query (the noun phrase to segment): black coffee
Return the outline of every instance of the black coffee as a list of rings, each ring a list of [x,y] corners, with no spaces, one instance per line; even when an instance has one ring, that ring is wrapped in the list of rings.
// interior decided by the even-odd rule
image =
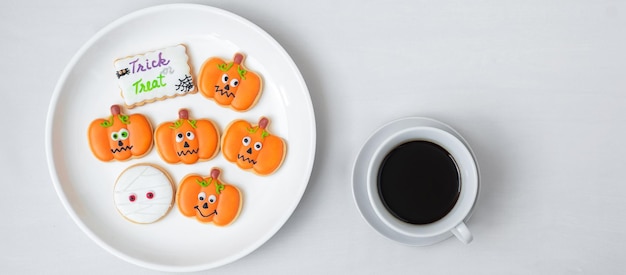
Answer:
[[[411,141],[395,147],[384,159],[379,169],[377,183],[379,195],[384,205],[389,212],[398,219],[411,224],[426,224],[434,222],[444,217],[453,207],[458,199],[461,187],[459,173],[453,157],[443,148],[436,144],[426,141]]]

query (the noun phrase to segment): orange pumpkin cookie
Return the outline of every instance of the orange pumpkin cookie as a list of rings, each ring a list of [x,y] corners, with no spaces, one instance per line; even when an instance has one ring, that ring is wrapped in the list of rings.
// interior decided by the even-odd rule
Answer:
[[[268,118],[262,117],[259,121],[258,125],[252,126],[249,122],[242,120],[237,120],[232,122],[225,131],[222,143],[222,151],[225,158],[229,161],[235,163],[241,168],[245,170],[251,169],[258,174],[263,175],[269,175],[279,168],[283,161],[285,156],[286,146],[283,139],[270,133],[267,129],[269,122]]]
[[[121,113],[119,105],[111,105],[111,116],[107,119],[96,119],[90,125],[88,131],[88,138],[90,147],[93,154],[101,161],[119,160],[121,161],[129,159],[132,157],[140,157],[149,152],[152,146],[152,128],[150,123],[146,117],[140,114],[125,115]]]
[[[235,186],[224,183],[219,180],[220,170],[214,167],[210,172],[210,177],[204,178],[202,176],[195,174],[188,175],[180,182],[176,196],[177,205],[181,213],[185,216],[190,217],[194,217],[199,221],[205,223],[213,222],[215,225],[222,226],[228,225],[235,220],[241,210],[242,202],[241,193]]]
[[[228,106],[237,111],[245,111],[251,108],[257,101],[261,93],[261,78],[255,72],[247,70],[242,64],[244,57],[242,53],[236,53],[232,62],[228,62],[216,57],[211,58],[206,61],[201,68],[198,80],[199,89],[204,96],[215,101],[222,106]]]
[[[219,150],[220,137],[217,128],[213,122],[207,119],[190,120],[187,108],[179,110],[179,119],[173,122],[162,123],[155,131],[155,141],[158,152],[162,159],[167,162],[172,164],[181,162],[187,164],[191,164],[213,158]]]

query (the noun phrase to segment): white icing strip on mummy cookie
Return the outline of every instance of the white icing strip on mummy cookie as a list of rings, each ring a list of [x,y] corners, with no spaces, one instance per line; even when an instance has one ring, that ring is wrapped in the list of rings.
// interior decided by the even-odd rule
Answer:
[[[114,201],[119,213],[129,220],[138,223],[152,223],[158,220],[169,212],[173,204],[174,198],[174,191],[172,183],[169,177],[162,170],[150,165],[136,165],[128,168],[118,177],[114,190]]]
[[[118,81],[126,106],[130,108],[157,100],[193,93],[197,92],[189,64],[189,59],[184,45],[177,45],[157,50],[116,60],[114,64]]]

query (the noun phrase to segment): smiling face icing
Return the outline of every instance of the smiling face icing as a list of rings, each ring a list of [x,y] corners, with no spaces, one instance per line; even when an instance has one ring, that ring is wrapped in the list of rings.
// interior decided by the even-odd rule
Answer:
[[[218,226],[226,226],[235,220],[241,209],[242,201],[240,191],[234,186],[223,182],[219,179],[220,169],[213,168],[209,177],[205,177],[195,174],[190,174],[185,177],[179,185],[177,193],[177,204],[180,211],[184,216],[190,217],[194,217],[199,221],[203,223],[212,223]]]
[[[168,175],[156,166],[139,164],[128,168],[118,177],[114,190],[114,202],[120,214],[130,221],[138,223],[153,223],[168,213],[173,204],[174,194],[174,188]]]

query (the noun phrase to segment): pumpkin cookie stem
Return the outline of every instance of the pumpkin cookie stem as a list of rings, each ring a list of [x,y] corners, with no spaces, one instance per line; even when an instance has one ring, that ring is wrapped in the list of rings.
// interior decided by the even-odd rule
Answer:
[[[217,180],[220,174],[220,170],[216,168],[213,168],[210,173],[211,177],[216,180]]]
[[[269,123],[269,119],[268,119],[265,117],[261,117],[259,121],[259,125],[258,123],[260,129],[266,129],[266,128]]]
[[[111,114],[115,116],[119,115],[121,112],[120,106],[118,105],[112,105],[110,109],[111,110]]]
[[[179,119],[188,119],[189,117],[188,110],[186,109],[182,109],[180,110],[179,111]]]
[[[233,60],[234,64],[238,64],[237,65],[241,64],[241,61],[242,63],[244,57],[243,56],[241,53],[236,53],[234,56]]]

